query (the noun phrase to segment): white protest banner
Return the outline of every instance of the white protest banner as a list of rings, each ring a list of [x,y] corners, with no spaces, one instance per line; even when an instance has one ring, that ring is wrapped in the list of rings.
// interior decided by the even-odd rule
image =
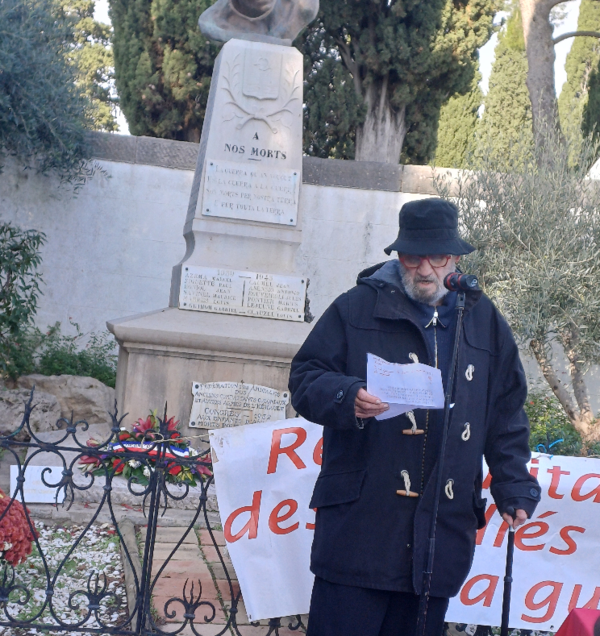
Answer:
[[[251,620],[307,613],[313,577],[309,570],[309,558],[314,526],[314,513],[308,507],[321,462],[323,428],[298,418],[210,431],[218,502],[228,547],[240,584],[248,615]],[[534,516],[516,531],[510,627],[556,631],[573,607],[597,609],[600,603],[600,460],[536,454],[530,468],[542,486],[542,499]],[[498,514],[489,494],[490,477],[486,475],[483,492],[488,499],[486,528],[479,531],[473,566],[458,596],[451,600],[447,621],[496,626],[500,624],[508,527]]]
[[[310,550],[313,537],[315,513],[308,506],[321,463],[323,428],[299,418],[280,421],[211,430],[210,437],[218,503],[228,549],[239,581],[248,617],[252,621],[268,618],[308,613],[313,580],[309,568]]]
[[[535,454],[531,464],[531,473],[536,475],[542,488],[542,499],[536,510],[534,517],[516,531],[509,627],[556,631],[573,607],[597,609],[600,604],[600,477],[600,460]],[[484,496],[488,497],[486,516],[489,525],[478,533],[474,562],[470,573],[458,596],[452,600],[446,617],[447,621],[486,625],[500,625],[507,539],[507,526],[498,515],[489,495],[489,475],[484,482]]]

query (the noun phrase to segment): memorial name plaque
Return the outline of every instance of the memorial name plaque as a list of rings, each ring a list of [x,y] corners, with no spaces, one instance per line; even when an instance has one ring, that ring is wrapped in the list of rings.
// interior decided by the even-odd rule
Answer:
[[[295,321],[300,322],[304,320],[304,312],[306,293],[306,278],[193,266],[184,266],[182,273],[178,308],[190,310]]]
[[[240,162],[207,160],[203,207],[203,215],[291,225],[296,225],[300,179],[298,170],[279,168],[268,165],[248,165]],[[260,153],[273,152],[255,149],[257,162],[261,157]]]
[[[192,387],[192,392],[194,396],[189,423],[190,427],[211,429],[220,428],[285,419],[285,412],[289,399],[289,393],[258,385],[232,382],[215,382],[205,383],[193,382]]]

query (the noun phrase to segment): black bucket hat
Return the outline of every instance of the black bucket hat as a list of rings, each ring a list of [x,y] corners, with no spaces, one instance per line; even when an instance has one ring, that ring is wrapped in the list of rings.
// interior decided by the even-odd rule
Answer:
[[[397,239],[384,250],[388,256],[393,250],[400,253],[421,255],[436,254],[444,254],[461,255],[473,252],[475,248],[465,241],[461,239],[458,233],[458,210],[456,206],[448,201],[436,198],[430,198],[407,202],[403,205],[399,214],[399,231]]]

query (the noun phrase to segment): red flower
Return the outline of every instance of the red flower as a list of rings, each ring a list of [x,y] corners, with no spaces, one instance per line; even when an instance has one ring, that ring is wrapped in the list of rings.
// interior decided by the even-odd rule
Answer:
[[[148,416],[145,421],[141,418],[139,418],[132,428],[135,433],[143,433],[154,430],[154,420],[152,416]]]
[[[32,552],[32,543],[39,535],[34,525],[32,531],[29,524],[24,507],[17,500],[13,501],[0,489],[0,552],[7,544],[11,546],[4,551],[3,558],[10,564],[15,566],[25,561],[27,556]]]
[[[169,474],[173,475],[177,475],[182,471],[182,467],[179,465],[169,465],[171,466],[168,470]]]
[[[115,474],[119,474],[123,472],[125,465],[124,461],[117,458],[113,459],[113,468],[115,472]]]
[[[121,432],[119,435],[119,440],[122,441],[126,440],[130,438],[130,434],[127,432]]]
[[[100,465],[100,460],[97,458],[85,455],[82,455],[79,461],[82,464],[89,464]]]
[[[175,421],[173,416],[170,419],[165,422],[168,431],[176,431],[179,424],[179,421]]]

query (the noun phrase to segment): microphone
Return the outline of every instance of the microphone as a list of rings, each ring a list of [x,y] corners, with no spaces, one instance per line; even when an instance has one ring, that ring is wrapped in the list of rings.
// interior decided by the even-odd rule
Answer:
[[[466,291],[477,290],[479,289],[477,277],[475,275],[465,274],[458,272],[454,272],[447,275],[444,279],[444,286],[451,291]]]

